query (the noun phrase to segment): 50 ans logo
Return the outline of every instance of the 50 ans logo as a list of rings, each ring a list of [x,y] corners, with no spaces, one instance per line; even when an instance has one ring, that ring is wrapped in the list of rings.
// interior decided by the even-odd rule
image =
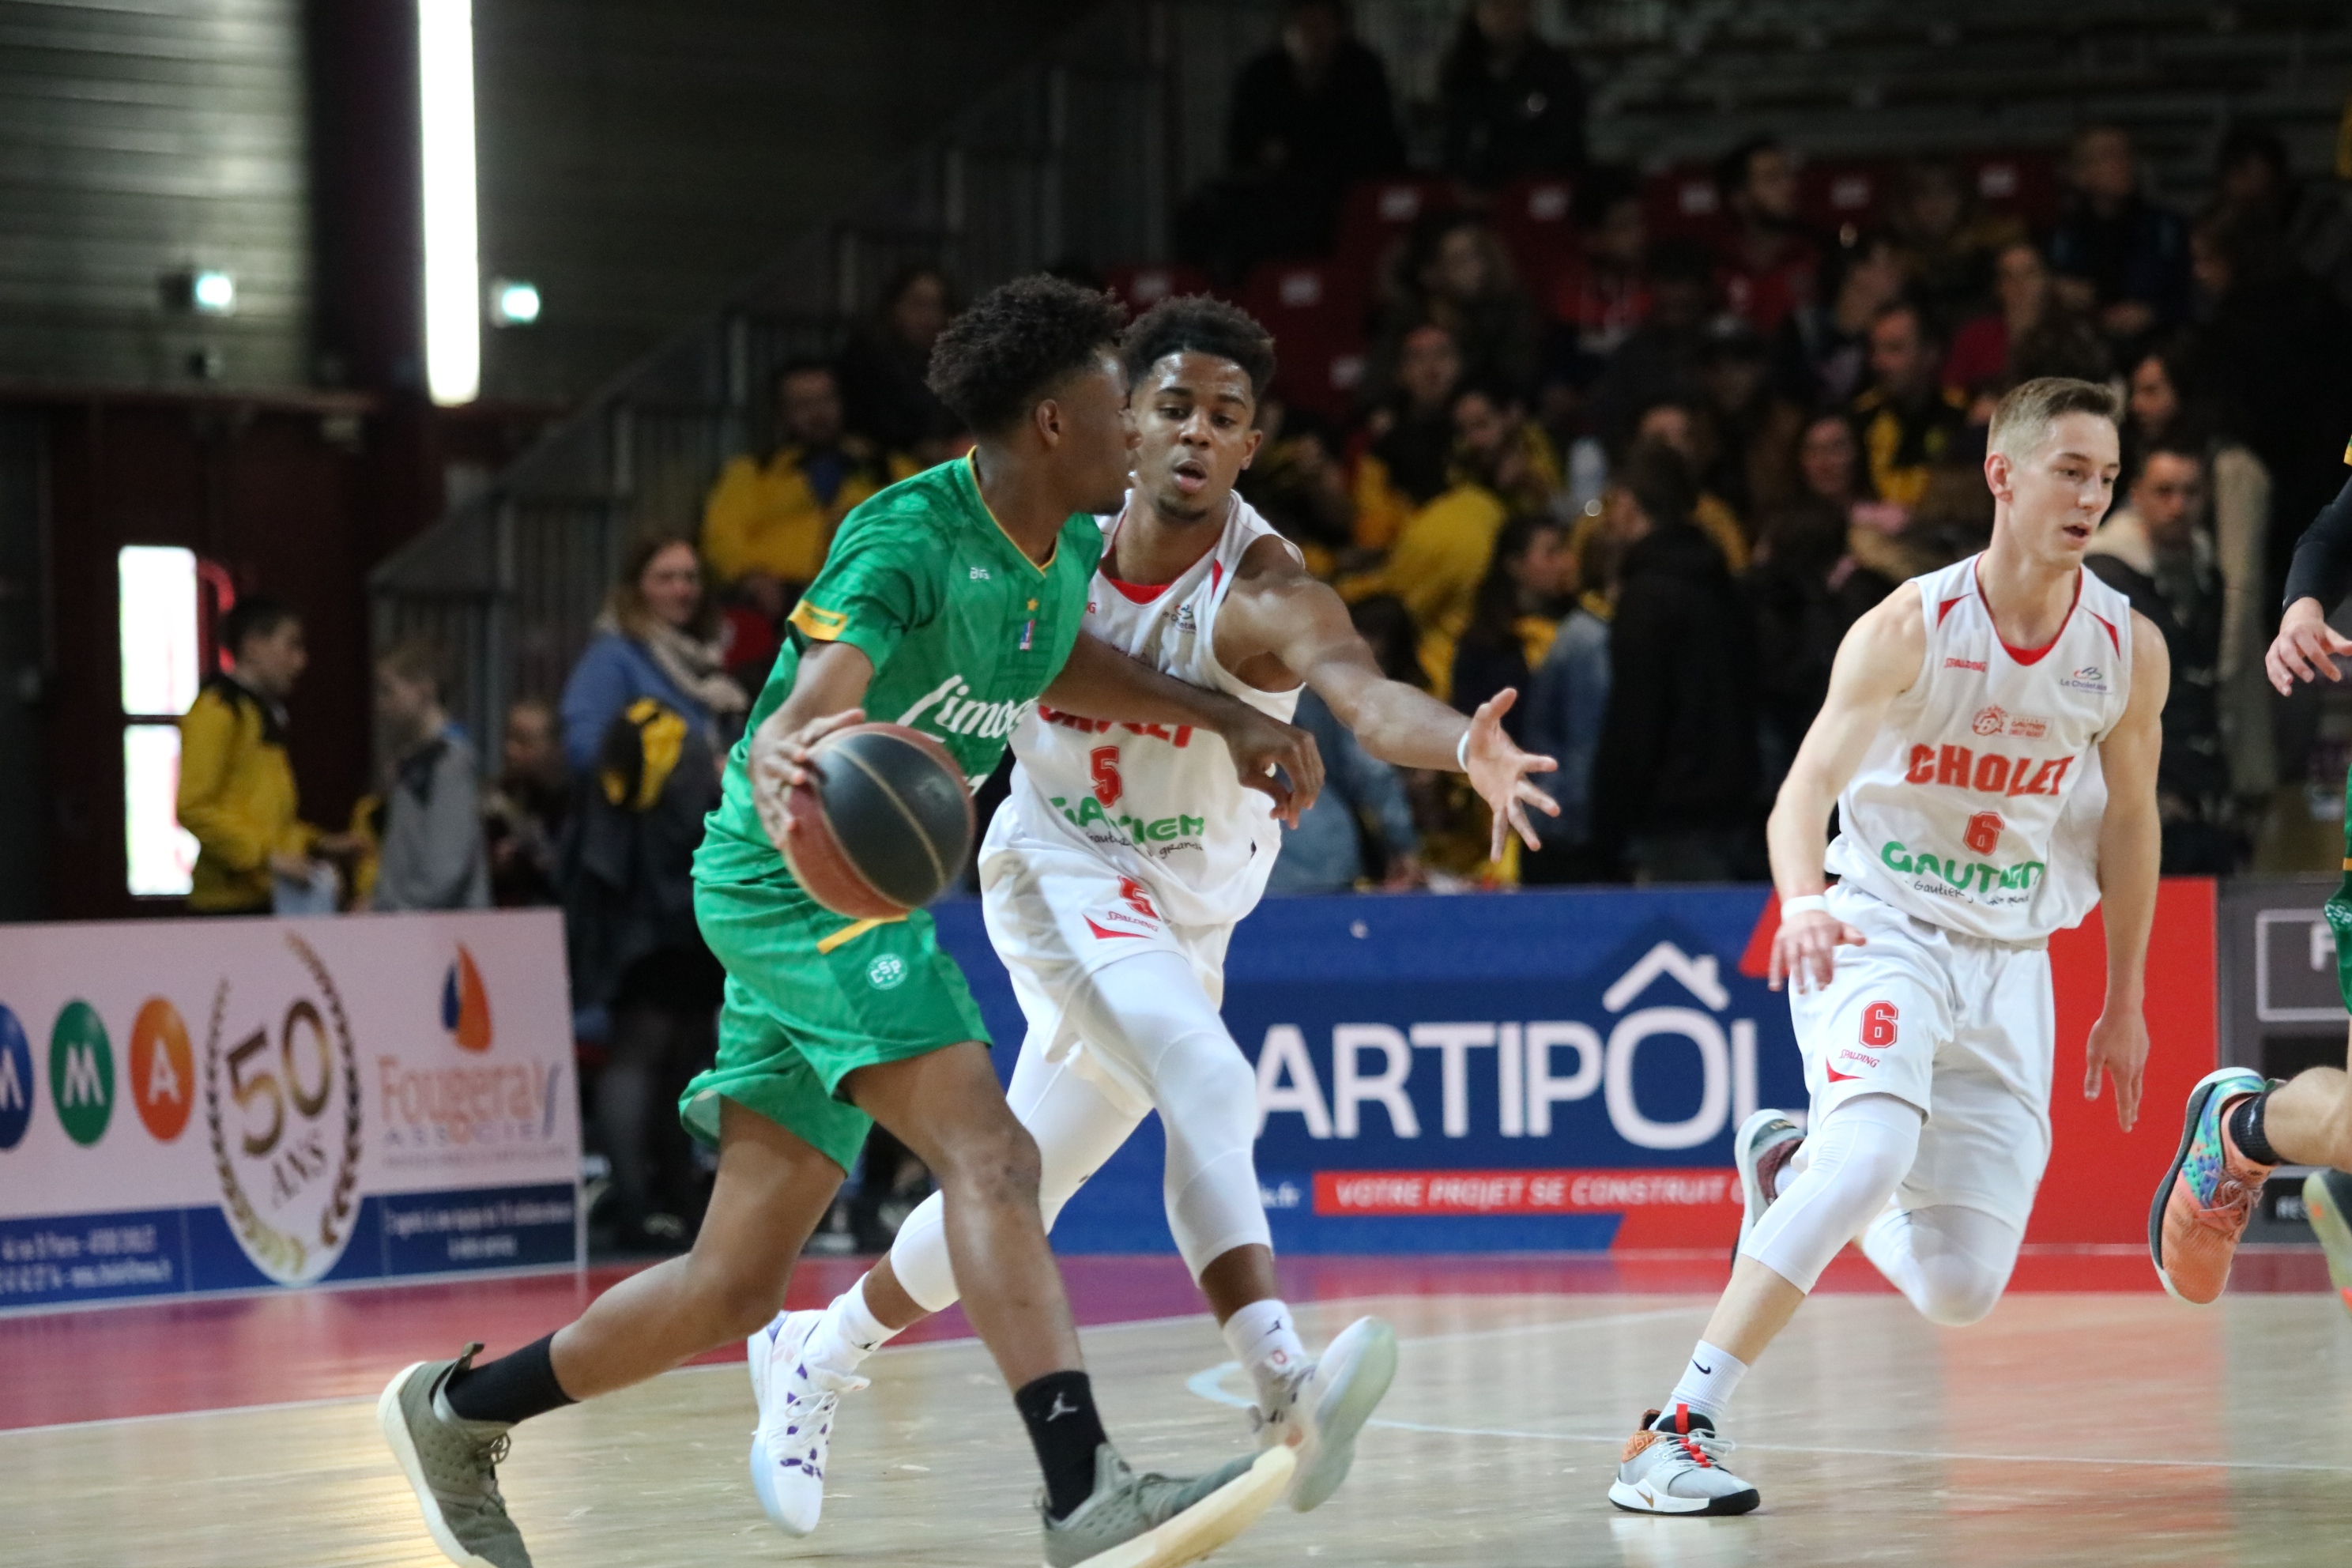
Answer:
[[[241,1010],[231,1023],[232,983],[225,976],[215,993],[205,1058],[205,1110],[225,1207],[243,1249],[268,1279],[289,1284],[314,1281],[332,1267],[351,1237],[362,1149],[362,1109],[354,1045],[341,998],[324,964],[302,937],[289,931],[285,938],[294,962],[277,986],[254,981],[247,988],[261,996],[289,996],[284,1004]]]

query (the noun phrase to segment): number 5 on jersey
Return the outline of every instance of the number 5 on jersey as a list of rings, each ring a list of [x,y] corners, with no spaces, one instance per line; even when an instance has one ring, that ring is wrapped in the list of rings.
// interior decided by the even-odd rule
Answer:
[[[1119,769],[1119,748],[1113,745],[1094,748],[1089,754],[1092,794],[1106,809],[1114,806],[1123,795],[1124,787]]]

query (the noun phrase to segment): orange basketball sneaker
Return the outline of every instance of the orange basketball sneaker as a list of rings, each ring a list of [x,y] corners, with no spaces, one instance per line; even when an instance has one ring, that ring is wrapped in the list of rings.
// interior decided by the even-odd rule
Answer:
[[[2229,1134],[2226,1118],[2238,1101],[2266,1089],[2266,1079],[2250,1069],[2227,1067],[2200,1080],[2188,1100],[2180,1149],[2152,1205],[2148,1228],[2152,1259],[2166,1290],[2185,1302],[2207,1306],[2220,1298],[2228,1280],[2233,1256],[2264,1183],[2274,1167],[2252,1161],[2238,1149]]]

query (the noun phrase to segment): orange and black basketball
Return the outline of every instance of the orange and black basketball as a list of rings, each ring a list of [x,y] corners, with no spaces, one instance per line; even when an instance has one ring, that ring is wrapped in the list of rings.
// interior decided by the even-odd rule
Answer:
[[[817,902],[838,914],[861,919],[896,917],[930,902],[961,874],[971,850],[976,823],[974,804],[954,759],[938,742],[902,725],[866,722],[825,736],[810,753],[810,779],[788,792],[785,807],[794,826],[782,848],[796,880]]]

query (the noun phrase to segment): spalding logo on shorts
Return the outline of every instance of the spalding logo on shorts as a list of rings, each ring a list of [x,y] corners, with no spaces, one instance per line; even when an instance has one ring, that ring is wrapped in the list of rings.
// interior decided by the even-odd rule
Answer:
[[[870,984],[880,990],[895,989],[907,978],[908,967],[903,959],[894,954],[884,954],[876,958],[868,967],[866,975]]]

